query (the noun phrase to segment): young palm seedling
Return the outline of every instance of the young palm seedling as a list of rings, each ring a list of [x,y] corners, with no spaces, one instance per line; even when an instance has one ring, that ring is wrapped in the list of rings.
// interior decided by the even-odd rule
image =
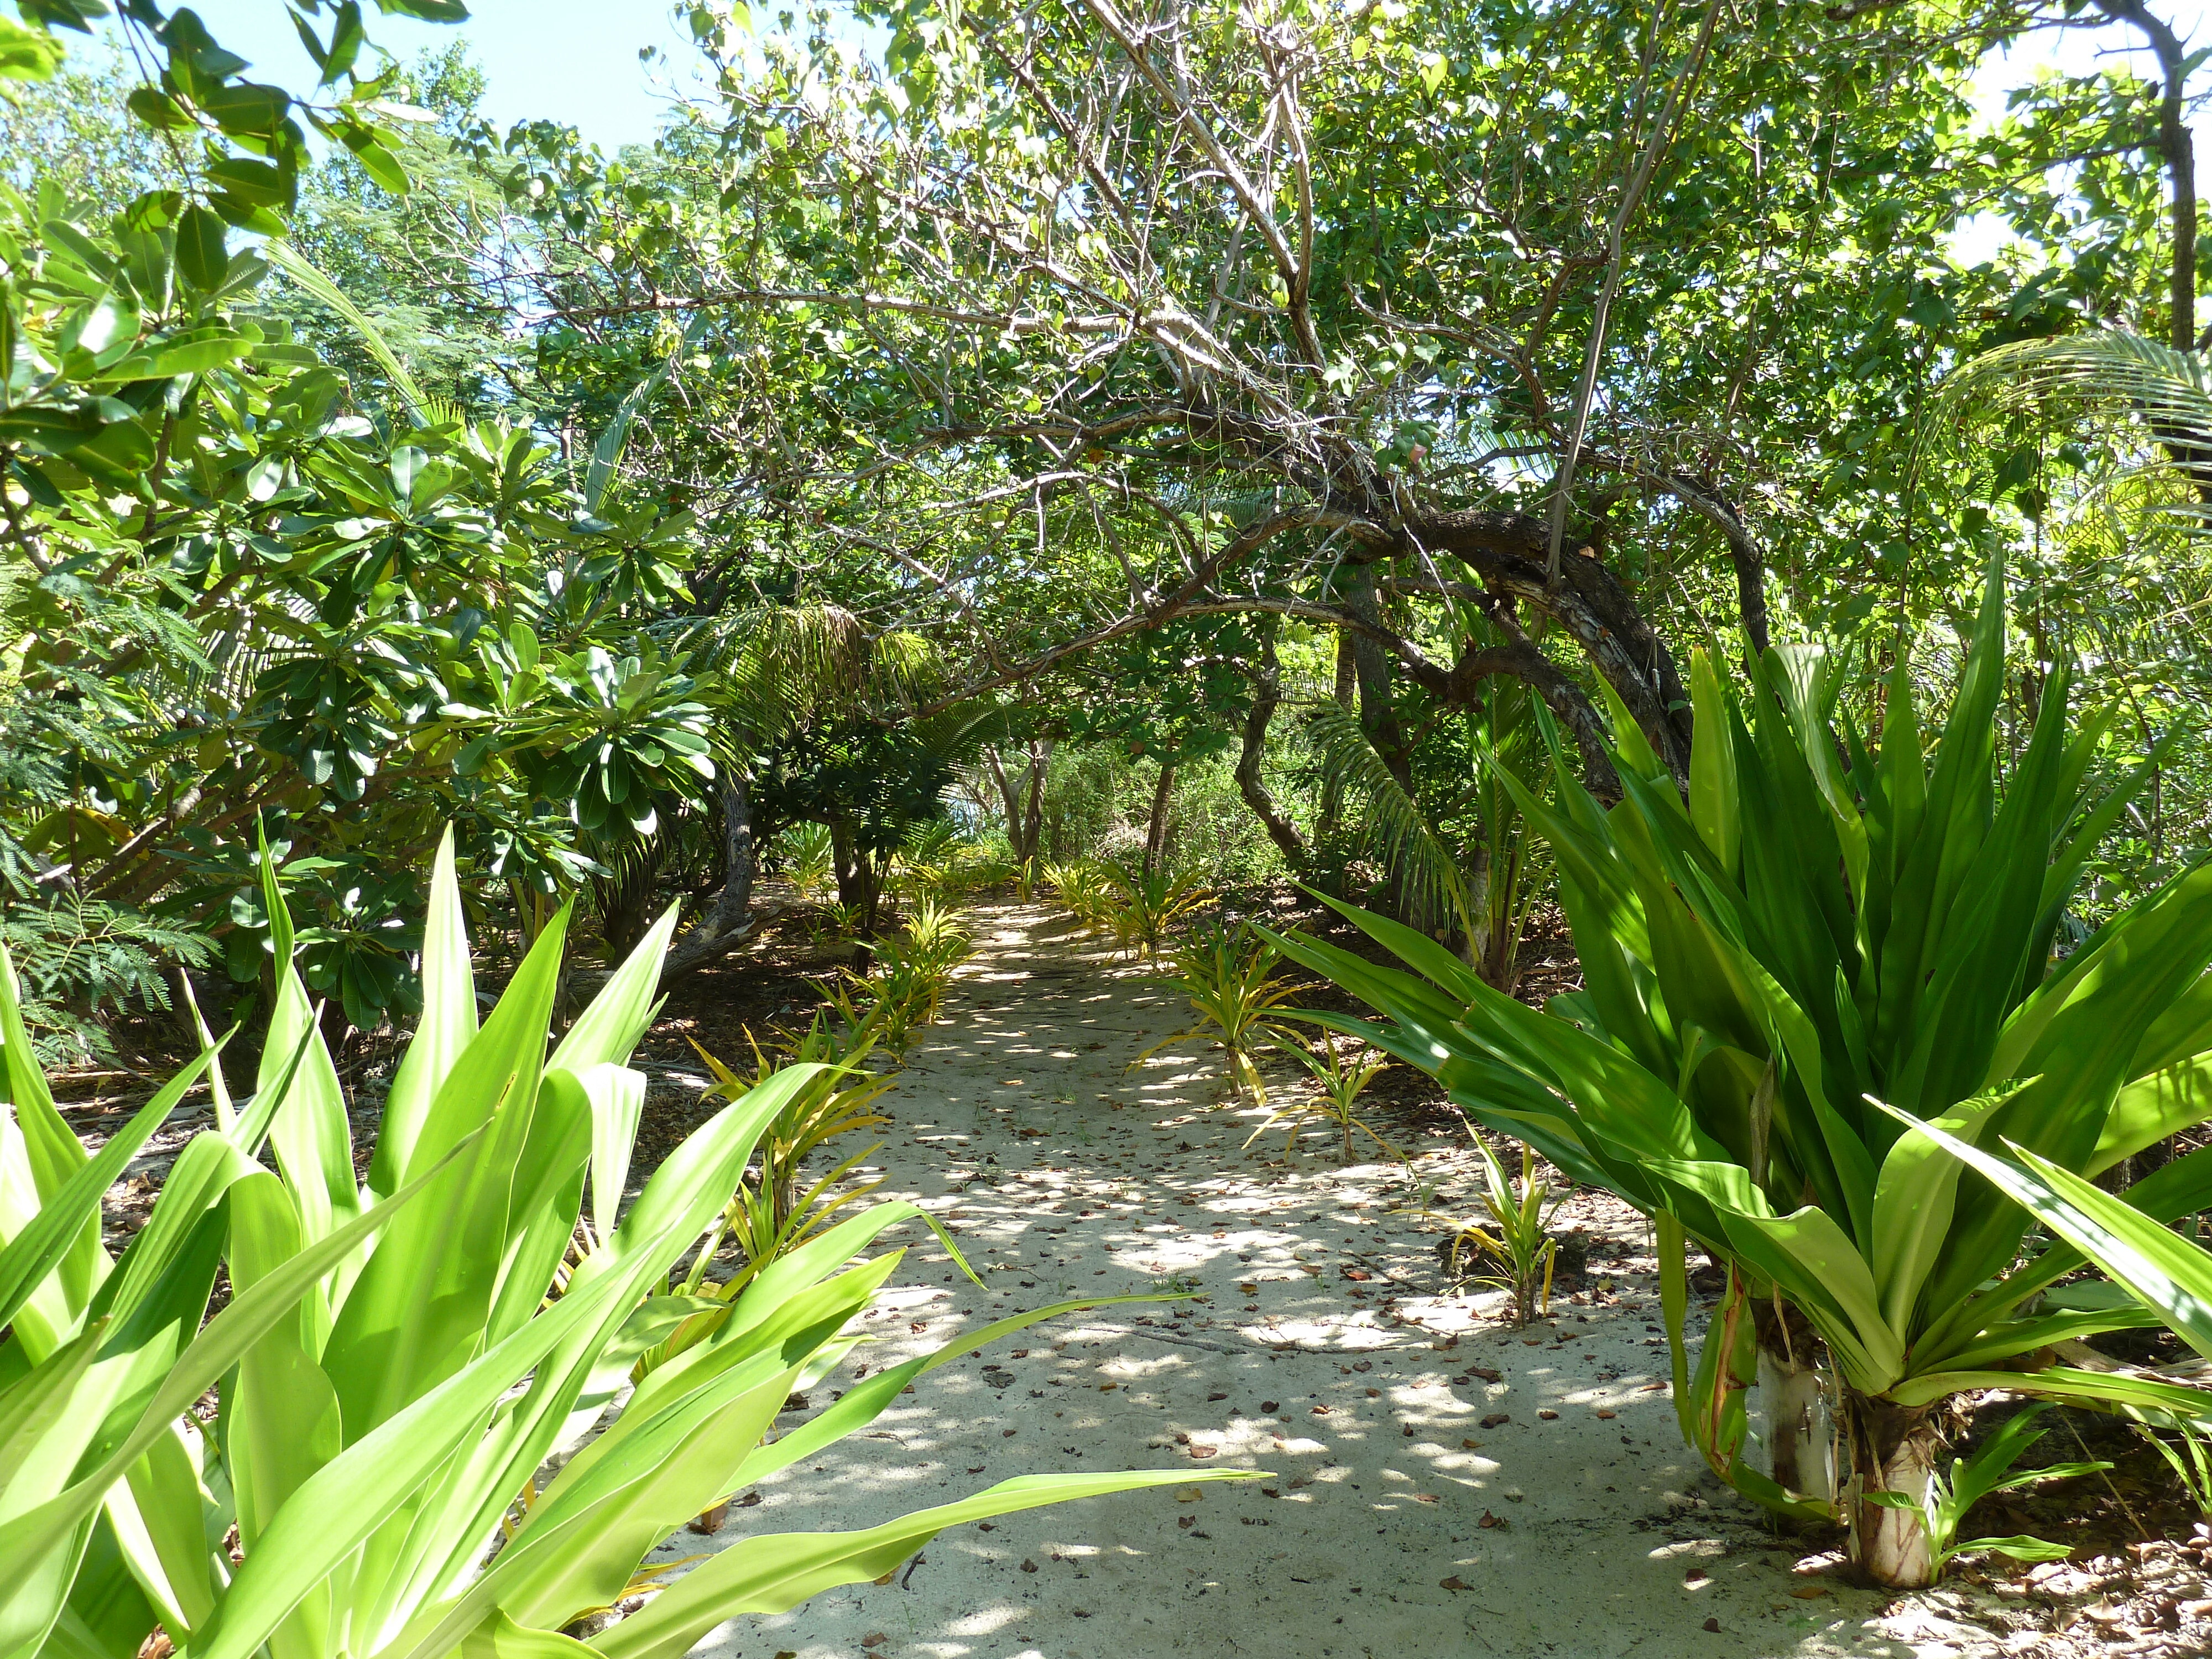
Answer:
[[[1158,964],[1161,943],[1172,925],[1202,908],[1213,896],[1192,875],[1172,876],[1162,870],[1144,871],[1115,861],[1106,867],[1113,883],[1119,890],[1119,904],[1110,916],[1121,949],[1133,957],[1140,946],[1155,966]]]
[[[1278,1012],[1295,989],[1272,972],[1279,959],[1273,948],[1241,926],[1209,927],[1170,952],[1171,981],[1184,992],[1195,1017],[1191,1024],[1149,1048],[1130,1062],[1130,1069],[1168,1048],[1189,1042],[1212,1042],[1223,1049],[1232,1088],[1241,1097],[1248,1090],[1255,1103],[1265,1104],[1266,1091],[1254,1057],[1260,1043],[1279,1028]]]
[[[1253,1131],[1244,1144],[1248,1147],[1270,1127],[1285,1127],[1285,1162],[1306,1125],[1320,1121],[1341,1136],[1340,1162],[1348,1165],[1353,1159],[1355,1130],[1368,1136],[1388,1157],[1402,1160],[1403,1156],[1357,1114],[1356,1103],[1367,1085],[1389,1065],[1388,1057],[1356,1053],[1350,1060],[1340,1054],[1332,1040],[1325,1037],[1317,1044],[1295,1036],[1286,1050],[1304,1067],[1318,1086],[1316,1093],[1287,1099]]]
[[[2044,1431],[2029,1431],[2036,1419],[2050,1408],[2050,1402],[2038,1402],[2008,1420],[1972,1457],[1954,1460],[1948,1477],[1931,1469],[1921,1493],[1901,1491],[1867,1491],[1862,1501],[1917,1515],[1929,1553],[1929,1582],[1939,1581],[1948,1563],[1960,1555],[1988,1550],[2026,1563],[2064,1559],[2073,1547],[2026,1535],[1959,1539],[1958,1533],[1968,1512],[1984,1496],[2045,1480],[2069,1478],[2110,1468],[2108,1462],[2086,1462],[2051,1465],[2016,1473],[2008,1473]]]
[[[1515,1326],[1524,1327],[1547,1312],[1559,1245],[1549,1231],[1549,1222],[1565,1194],[1553,1199],[1549,1184],[1535,1178],[1533,1153],[1523,1145],[1517,1193],[1496,1152],[1479,1135],[1472,1137],[1484,1164],[1485,1188],[1480,1198],[1488,1222],[1474,1221],[1456,1228],[1440,1253],[1447,1273],[1455,1279],[1467,1277],[1468,1267],[1488,1267],[1476,1279],[1509,1292]]]

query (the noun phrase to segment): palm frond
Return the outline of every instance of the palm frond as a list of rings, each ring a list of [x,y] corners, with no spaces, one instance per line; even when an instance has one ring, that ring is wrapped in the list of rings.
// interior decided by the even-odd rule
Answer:
[[[1471,939],[1476,936],[1472,896],[1455,854],[1419,805],[1392,774],[1353,714],[1332,702],[1318,703],[1308,716],[1307,727],[1326,782],[1364,801],[1367,827],[1413,898],[1451,913]]]
[[[2157,446],[2124,477],[2166,473],[2178,466],[2201,487],[2212,458],[2212,368],[2203,353],[2181,350],[2122,330],[2098,331],[2010,343],[1975,358],[1954,373],[1939,390],[1937,409],[1956,411],[1978,397],[1986,397],[2001,408],[2063,393],[2075,394],[2089,406],[2130,413],[2146,428]],[[2199,500],[2176,498],[2158,505],[2159,515],[2186,521],[2186,533],[2201,534],[2212,520],[2212,510]]]
[[[2063,388],[2087,393],[2094,400],[2126,403],[2158,433],[2175,432],[2191,440],[2212,443],[2212,374],[2203,355],[2177,350],[2157,341],[2120,331],[2101,331],[2006,344],[1969,361],[1948,378],[1938,396],[1942,402],[1954,404],[1972,395],[2010,388],[2033,395]]]

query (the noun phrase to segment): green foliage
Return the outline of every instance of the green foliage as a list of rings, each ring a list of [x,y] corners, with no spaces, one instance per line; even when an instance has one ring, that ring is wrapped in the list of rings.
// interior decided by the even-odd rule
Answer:
[[[1471,1266],[1488,1266],[1492,1270],[1480,1281],[1509,1291],[1515,1326],[1522,1327],[1547,1313],[1559,1243],[1549,1233],[1549,1221],[1567,1194],[1553,1197],[1549,1184],[1537,1180],[1533,1152],[1523,1145],[1517,1192],[1496,1151],[1480,1134],[1471,1136],[1483,1160],[1485,1188],[1479,1195],[1488,1225],[1480,1219],[1455,1228],[1447,1250],[1447,1267],[1455,1276],[1462,1271],[1462,1257]]]
[[[1200,929],[1169,951],[1170,982],[1184,993],[1194,1018],[1192,1024],[1144,1050],[1128,1063],[1131,1069],[1168,1048],[1191,1042],[1217,1043],[1224,1055],[1231,1087],[1241,1099],[1248,1091],[1254,1103],[1265,1105],[1267,1094],[1255,1060],[1261,1045],[1281,1029],[1280,1011],[1297,989],[1273,974],[1279,958],[1274,948],[1245,925],[1216,925]]]
[[[1960,1539],[1958,1531],[1973,1505],[1987,1496],[2045,1480],[2071,1478],[2112,1468],[2110,1462],[2087,1462],[2048,1465],[2021,1472],[2011,1472],[2021,1457],[2042,1437],[2042,1430],[2028,1432],[2036,1419],[2051,1407],[2039,1401],[2010,1417],[1971,1458],[1954,1459],[1948,1476],[1931,1471],[1924,1493],[1880,1491],[1869,1493],[1867,1501],[1912,1513],[1919,1518],[1929,1544],[1935,1577],[1939,1578],[1950,1561],[1961,1554],[1988,1551],[2027,1563],[2064,1559],[2075,1547],[2022,1535]]]
[[[780,866],[804,897],[817,897],[830,881],[834,871],[834,852],[831,833],[827,825],[804,822],[784,831],[778,840],[776,848]]]
[[[261,872],[277,939],[278,997],[252,1094],[232,1098],[211,1046],[93,1157],[62,1124],[28,1048],[6,956],[0,954],[0,1076],[11,1111],[0,1123],[0,1626],[27,1652],[66,1620],[72,1650],[126,1659],[155,1625],[196,1654],[338,1654],[374,1613],[394,1656],[434,1656],[476,1640],[544,1644],[580,1613],[617,1601],[647,1552],[688,1518],[871,1421],[923,1371],[1061,1310],[1022,1315],[865,1380],[806,1423],[765,1437],[788,1395],[838,1363],[900,1252],[856,1261],[913,1206],[877,1204],[774,1260],[719,1307],[666,1289],[671,1271],[728,1202],[761,1138],[825,1073],[795,1064],[743,1091],[674,1150],[620,1214],[645,1082],[623,1063],[649,1021],[668,914],[547,1055],[567,912],[556,916],[480,1027],[451,841],[438,856],[425,927],[425,1015],[395,1074],[364,1185],[356,1175],[346,1102],[297,974],[272,866]],[[734,1613],[784,1610],[825,1586],[872,1578],[946,1525],[1057,1499],[1194,1477],[1185,1472],[1029,1478],[861,1532],[740,1539],[601,1638],[601,1651],[675,1655]],[[100,1195],[203,1074],[213,1087],[216,1123],[188,1140],[144,1227],[115,1261],[100,1241]],[[707,1310],[715,1320],[615,1403],[639,1356]],[[228,1273],[233,1299],[205,1317],[217,1268]],[[567,1262],[589,1190],[590,1244]],[[534,1476],[554,1453],[573,1453],[542,1491]],[[237,1566],[209,1548],[236,1526]],[[218,1395],[212,1429],[195,1410],[210,1388]]]
[[[1433,1073],[1474,1119],[1531,1145],[1565,1172],[1670,1219],[1741,1277],[1753,1297],[1783,1297],[1811,1321],[1833,1357],[1845,1417],[1869,1401],[1916,1413],[2053,1340],[2155,1319],[2142,1305],[2040,1311],[2037,1298],[2081,1259],[2065,1247],[2017,1257],[2037,1214],[2014,1189],[1959,1180],[1964,1151],[2009,1140],[2069,1190],[2212,1112],[2195,1079],[2207,1036],[2203,973],[2212,958],[2212,870],[2195,868],[2106,924],[2062,959],[2053,952],[2066,906],[2092,850],[2148,775],[2100,787],[2088,775],[2110,709],[2069,726],[2067,672],[2051,675],[2033,738],[1998,793],[1992,713],[2002,681],[2005,611],[2002,572],[1993,568],[1948,717],[1925,753],[1903,662],[1889,675],[1879,748],[1839,716],[1837,659],[1813,647],[1776,647],[1756,666],[1755,696],[1739,701],[1707,665],[1692,676],[1699,736],[1686,797],[1627,721],[1617,726],[1623,800],[1608,812],[1559,764],[1556,811],[1521,791],[1520,807],[1552,846],[1586,985],[1542,1015],[1501,996],[1428,941],[1380,918],[1348,913],[1415,971],[1382,970],[1310,939],[1283,947],[1386,1013],[1387,1027],[1316,1015]],[[2111,1202],[2142,1227],[2205,1203],[2204,1177],[2185,1161],[2167,1182]],[[2067,1373],[2004,1370],[2018,1390],[2099,1398]],[[1764,1501],[1791,1501],[1717,1445],[1723,1472]]]
[[[1146,869],[1110,860],[1104,867],[1115,890],[1109,918],[1121,947],[1133,957],[1140,947],[1155,966],[1158,963],[1160,946],[1171,927],[1203,908],[1213,897],[1193,871],[1174,874],[1164,869]]]
[[[1285,1130],[1285,1155],[1286,1163],[1300,1133],[1309,1123],[1319,1123],[1340,1135],[1340,1160],[1346,1165],[1352,1162],[1355,1131],[1367,1135],[1386,1157],[1402,1160],[1404,1155],[1377,1133],[1357,1112],[1358,1097],[1389,1062],[1356,1051],[1350,1059],[1338,1050],[1333,1039],[1325,1036],[1318,1043],[1295,1037],[1287,1050],[1317,1085],[1313,1094],[1294,1094],[1279,1103],[1247,1139],[1248,1146],[1267,1129],[1280,1126]]]

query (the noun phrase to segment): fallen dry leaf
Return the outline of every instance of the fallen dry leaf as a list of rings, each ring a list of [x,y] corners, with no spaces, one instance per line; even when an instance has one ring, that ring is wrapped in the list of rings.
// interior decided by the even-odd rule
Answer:
[[[1480,1426],[1486,1428],[1493,1428],[1510,1422],[1510,1413],[1500,1412],[1488,1414],[1480,1419]]]
[[[1450,1591],[1468,1590],[1471,1587],[1466,1583],[1457,1576],[1454,1575],[1440,1580],[1440,1586]]]

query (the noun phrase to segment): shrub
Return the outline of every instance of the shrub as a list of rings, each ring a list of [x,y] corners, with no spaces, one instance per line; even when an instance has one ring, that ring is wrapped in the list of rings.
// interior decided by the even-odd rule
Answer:
[[[1992,568],[1952,710],[1928,753],[1900,653],[1876,750],[1840,718],[1838,659],[1815,646],[1774,647],[1754,667],[1750,696],[1734,694],[1701,654],[1691,665],[1697,737],[1683,793],[1621,712],[1614,719],[1622,802],[1601,808],[1554,747],[1557,807],[1519,790],[1516,804],[1552,847],[1586,986],[1540,1014],[1495,991],[1431,941],[1365,912],[1346,912],[1414,971],[1381,969],[1315,939],[1285,939],[1284,950],[1383,1011],[1387,1025],[1321,1017],[1433,1073],[1472,1117],[1534,1146],[1573,1179],[1613,1191],[1657,1220],[1681,1426],[1717,1472],[1762,1503],[1802,1516],[1834,1515],[1837,1488],[1813,1423],[1827,1375],[1861,1498],[1844,1505],[1864,1569],[1885,1583],[1926,1583],[1936,1567],[1918,1508],[1892,1508],[1873,1494],[1928,1491],[1947,1401],[1983,1386],[2114,1405],[2130,1387],[2033,1359],[2049,1344],[2180,1316],[2131,1297],[2045,1297],[2084,1253],[2029,1242],[2031,1221],[2144,1149],[2212,1115],[2212,865],[2195,866],[2109,921],[2062,961],[2052,945],[2084,865],[2160,757],[2109,789],[2087,784],[2110,711],[2069,726],[2069,674],[2051,676],[2033,735],[1998,795],[1995,744],[2006,626],[2002,571]],[[2212,1204],[2212,1164],[2196,1153],[2108,1201],[2143,1226]],[[1694,1382],[1682,1343],[1685,1238],[1699,1243],[1729,1269]],[[1774,1396],[1765,1470],[1746,1460],[1743,1391],[1763,1370]],[[1832,1370],[1812,1369],[1807,1332],[1826,1346]],[[2013,1161],[1979,1154],[2005,1141]]]
[[[665,1293],[670,1273],[726,1205],[762,1135],[822,1073],[813,1066],[787,1066],[726,1106],[669,1155],[617,1220],[645,1085],[623,1063],[646,1027],[674,912],[664,916],[546,1058],[568,910],[555,915],[480,1029],[449,837],[434,868],[424,945],[425,1012],[395,1076],[364,1183],[356,1177],[345,1099],[293,959],[291,925],[264,863],[280,986],[252,1095],[233,1101],[210,1048],[94,1156],[64,1126],[31,1055],[9,964],[0,953],[0,1626],[10,1651],[36,1651],[64,1620],[70,1652],[130,1659],[156,1626],[198,1659],[362,1653],[429,1659],[465,1647],[550,1652],[559,1628],[641,1588],[643,1555],[685,1520],[872,1420],[916,1375],[1060,1309],[1018,1316],[861,1381],[809,1421],[763,1438],[794,1387],[835,1363],[902,1253],[855,1260],[912,1206],[880,1204],[816,1236],[755,1274],[714,1326],[617,1400],[637,1357],[700,1312],[696,1298]],[[596,1639],[607,1659],[678,1654],[732,1613],[783,1610],[826,1586],[874,1579],[945,1526],[1076,1496],[1207,1477],[1176,1471],[1030,1477],[855,1533],[765,1534],[733,1542]],[[216,1123],[185,1144],[143,1228],[114,1261],[99,1236],[101,1194],[203,1074],[213,1087]],[[217,1267],[227,1269],[234,1299],[206,1318]],[[568,1262],[588,1194],[593,1246]],[[537,1475],[560,1452],[574,1451],[541,1490]],[[214,1546],[234,1524],[238,1565]],[[212,1425],[197,1408],[216,1389]]]

